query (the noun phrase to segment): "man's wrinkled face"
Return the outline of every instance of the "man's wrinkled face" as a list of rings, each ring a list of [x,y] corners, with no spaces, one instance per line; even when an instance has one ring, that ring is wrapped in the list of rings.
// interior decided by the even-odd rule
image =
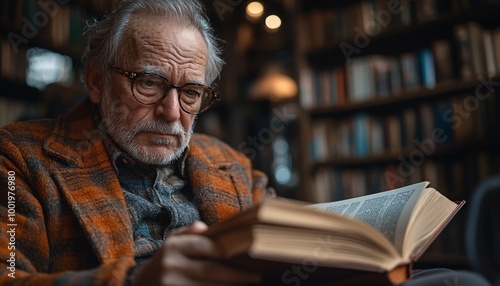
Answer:
[[[144,163],[158,165],[165,165],[179,158],[187,146],[191,137],[195,119],[195,115],[188,114],[181,109],[177,89],[171,89],[163,100],[153,105],[143,105],[136,101],[131,90],[131,80],[124,76],[117,73],[112,73],[109,91],[105,88],[102,95],[101,110],[103,121],[111,137],[126,151],[134,158]],[[122,44],[123,51],[114,65],[129,71],[139,72],[144,71],[151,72],[162,75],[171,83],[181,85],[188,82],[204,83],[207,58],[207,47],[201,35],[197,29],[191,26],[172,22],[156,16],[140,14],[135,16],[132,20],[127,33]]]

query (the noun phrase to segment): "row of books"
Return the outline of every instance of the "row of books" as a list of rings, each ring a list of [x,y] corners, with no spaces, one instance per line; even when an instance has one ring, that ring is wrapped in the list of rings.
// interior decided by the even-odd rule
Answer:
[[[312,127],[311,142],[311,156],[313,160],[318,162],[338,159],[361,158],[392,155],[417,149],[426,142],[430,142],[437,148],[448,145],[463,146],[476,141],[494,137],[499,133],[500,117],[497,113],[500,108],[500,99],[497,94],[485,97],[473,95],[460,95],[429,102],[423,102],[418,105],[386,113],[382,115],[360,112],[348,118],[336,118],[318,119]]]
[[[301,25],[304,29],[303,33],[308,36],[302,41],[306,49],[317,49],[336,45],[342,41],[350,42],[357,35],[365,35],[371,37],[376,36],[387,29],[420,23],[437,19],[445,15],[457,15],[462,12],[471,9],[471,6],[477,6],[485,4],[478,1],[432,0],[413,1],[409,0],[394,1],[389,0],[365,0],[361,1],[354,1],[347,5],[339,7],[333,7],[330,9],[313,9],[304,15]]]
[[[383,97],[392,94],[397,94],[404,90],[409,90],[421,87],[432,89],[436,84],[436,79],[434,63],[434,55],[430,49],[425,49],[415,53],[406,53],[399,56],[379,56],[375,55],[366,57],[356,58],[346,65],[346,73],[348,96],[348,101],[354,103],[368,100],[374,97]],[[323,89],[324,85],[319,87]]]
[[[463,25],[458,25],[454,28],[455,36],[455,43],[445,39],[434,41],[431,47],[415,52],[408,52],[395,56],[375,55],[353,58],[343,66],[334,66],[327,69],[314,69],[307,67],[301,70],[300,83],[301,89],[300,100],[303,107],[310,108],[321,106],[340,106],[350,103],[356,103],[389,96],[395,97],[406,91],[435,88],[437,85],[459,79],[473,81],[479,77],[488,78],[500,74],[500,28],[493,30],[486,30],[473,21]]]
[[[444,195],[453,200],[459,200],[469,198],[474,187],[481,181],[500,172],[500,150],[492,152],[481,151],[473,152],[466,152],[453,156],[438,159],[430,157],[415,163],[409,158],[400,158],[393,162],[374,164],[368,167],[342,167],[334,166],[317,168],[314,176],[315,188],[314,197],[310,198],[312,202],[325,202],[342,200],[380,192],[422,181],[431,181],[433,187],[439,190]]]
[[[475,79],[480,76],[492,77],[496,75],[500,74],[500,28],[496,28],[492,30],[485,29],[476,22],[469,22],[454,27],[454,34],[457,48],[459,63],[459,70],[458,77],[461,79]],[[447,64],[445,61],[437,63],[445,68]],[[440,52],[444,54],[450,52],[443,48]]]

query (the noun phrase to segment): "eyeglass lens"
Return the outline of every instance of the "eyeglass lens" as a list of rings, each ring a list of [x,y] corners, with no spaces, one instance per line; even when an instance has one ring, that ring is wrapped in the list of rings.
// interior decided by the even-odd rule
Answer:
[[[143,75],[136,78],[133,85],[134,96],[141,102],[147,104],[153,104],[163,99],[165,94],[168,93],[171,88],[176,88],[179,93],[181,107],[186,111],[192,113],[196,113],[204,110],[211,102],[213,94],[209,87],[199,84],[187,84],[180,86],[172,85],[165,81],[162,77],[154,75]]]

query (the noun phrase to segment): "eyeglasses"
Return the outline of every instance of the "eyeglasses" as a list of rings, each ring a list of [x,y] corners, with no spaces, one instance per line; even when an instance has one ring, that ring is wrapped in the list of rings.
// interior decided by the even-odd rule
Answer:
[[[116,72],[131,79],[131,88],[134,98],[140,103],[146,105],[152,105],[161,101],[167,96],[169,91],[174,88],[178,91],[179,101],[182,110],[187,113],[197,115],[210,108],[215,102],[220,101],[220,96],[218,92],[212,88],[203,84],[193,83],[188,83],[181,85],[172,84],[164,77],[155,73],[143,72],[135,72],[127,71],[119,67],[114,66],[110,67]]]

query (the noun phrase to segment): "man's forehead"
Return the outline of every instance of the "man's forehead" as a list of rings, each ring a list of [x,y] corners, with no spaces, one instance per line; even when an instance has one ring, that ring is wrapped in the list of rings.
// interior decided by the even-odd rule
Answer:
[[[134,16],[129,23],[129,27],[127,32],[124,36],[121,46],[121,52],[117,59],[118,64],[125,66],[131,69],[141,70],[145,70],[168,76],[170,80],[177,81],[183,81],[182,77],[188,75],[188,81],[203,82],[208,58],[207,46],[199,30],[190,24],[174,22],[166,18],[156,15],[143,14]],[[171,67],[181,68],[184,74],[170,74],[176,71]]]
[[[132,44],[147,45],[152,44],[166,46],[175,46],[186,41],[183,37],[196,35],[204,42],[201,34],[198,29],[191,24],[182,22],[177,22],[161,16],[148,14],[140,14],[133,17],[129,23],[129,26],[125,35],[128,41],[132,41]],[[192,32],[192,34],[181,33],[184,31]],[[190,38],[189,41],[192,42],[194,38]],[[184,47],[189,49],[189,44]],[[198,46],[198,48],[204,48],[199,46]]]

